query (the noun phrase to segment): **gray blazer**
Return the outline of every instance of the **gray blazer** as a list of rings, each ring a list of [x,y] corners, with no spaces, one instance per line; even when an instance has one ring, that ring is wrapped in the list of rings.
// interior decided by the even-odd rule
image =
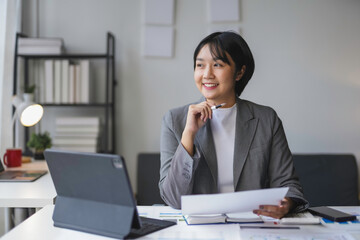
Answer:
[[[263,106],[237,98],[236,132],[235,137],[234,164],[234,187],[235,191],[280,187],[290,187],[286,197],[290,197],[298,204],[294,212],[305,210],[308,206],[308,202],[304,199],[301,186],[298,179],[295,175],[292,158],[281,121],[274,110],[269,107]],[[169,110],[164,117],[162,122],[160,147],[161,155],[160,177],[159,186],[162,199],[169,205],[175,208],[181,208],[181,195],[218,193],[217,181],[218,164],[209,120],[198,132],[194,140],[195,153],[193,157],[188,154],[181,143],[181,138],[186,122],[187,114],[189,105]]]

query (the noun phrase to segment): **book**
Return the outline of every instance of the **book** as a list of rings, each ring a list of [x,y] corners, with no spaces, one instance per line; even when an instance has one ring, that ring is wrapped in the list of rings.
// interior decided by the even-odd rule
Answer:
[[[75,98],[75,103],[81,103],[81,72],[80,65],[76,64],[78,65],[75,65],[75,76],[74,80],[75,84],[75,93],[74,100]]]
[[[63,53],[63,40],[60,38],[19,38],[18,41],[18,54],[22,55],[37,54],[49,55],[50,54],[58,55]]]
[[[53,103],[54,101],[53,90],[54,92],[53,83],[54,74],[53,71],[53,60],[46,60],[44,61],[45,69],[45,102],[48,103]]]
[[[60,118],[56,118],[55,122],[57,127],[58,126],[65,125],[69,126],[74,125],[82,125],[80,126],[89,125],[98,126],[100,122],[100,119],[97,117],[62,117]]]
[[[81,138],[98,138],[98,132],[74,132],[76,133],[70,132],[62,132],[61,130],[59,131],[58,131],[54,137],[55,139],[56,137],[63,138],[74,138],[72,137]]]
[[[78,134],[89,133],[97,133],[95,134],[99,133],[99,129],[98,127],[86,126],[60,126],[55,129],[56,133],[74,133]]]
[[[28,87],[32,86],[32,84],[35,84],[35,88],[33,94],[33,101],[39,103],[44,103],[45,93],[45,82],[44,77],[45,73],[44,66],[44,60],[40,59],[36,61],[29,61],[28,64],[29,65],[28,70],[28,78],[29,78],[27,86]]]
[[[81,81],[80,102],[83,103],[89,103],[90,98],[89,97],[89,91],[90,93],[89,86],[89,60],[81,60],[80,63],[80,72],[81,70],[80,77]]]
[[[18,54],[21,55],[30,55],[34,54],[49,55],[58,55],[62,54],[62,47],[52,46],[19,46],[18,49]]]
[[[61,83],[62,77],[61,60],[55,60],[54,63],[54,103],[56,104],[60,104],[61,102]]]
[[[75,103],[75,67],[72,63],[70,66],[69,64],[69,86],[68,103],[73,104]]]
[[[69,96],[68,98],[69,92],[69,60],[62,60],[61,65],[61,69],[62,73],[61,74],[61,103],[69,103]]]
[[[40,103],[44,103],[45,102],[46,90],[45,73],[45,69],[44,60],[40,60],[39,62],[38,60],[38,76],[37,80],[38,92],[38,100]]]
[[[63,39],[61,38],[19,38],[18,41],[18,46],[63,46]]]
[[[211,214],[189,215],[183,215],[184,219],[188,225],[203,224],[224,223],[263,223],[263,222],[262,218],[255,214],[251,212],[241,212],[237,213],[217,214]]]
[[[96,153],[97,149],[97,147],[95,146],[63,146],[53,145],[53,149],[57,149],[73,151],[83,152]]]
[[[79,138],[75,136],[73,137],[54,137],[53,142],[54,145],[61,145],[65,146],[67,145],[74,146],[72,145],[91,146],[96,146],[97,144],[97,138]]]

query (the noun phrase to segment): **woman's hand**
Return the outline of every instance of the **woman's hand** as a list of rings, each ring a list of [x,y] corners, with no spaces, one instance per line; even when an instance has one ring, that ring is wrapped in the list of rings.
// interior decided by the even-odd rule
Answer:
[[[184,132],[187,131],[191,133],[195,136],[195,135],[200,128],[205,124],[207,120],[212,118],[212,113],[211,106],[206,102],[201,102],[201,103],[194,105],[190,105],[188,111],[187,119],[186,124],[184,131]]]
[[[294,202],[289,198],[284,198],[280,203],[278,206],[272,205],[261,205],[259,208],[261,209],[257,209],[252,212],[256,214],[258,215],[262,215],[271,217],[279,219],[285,216],[292,208],[294,204]]]
[[[201,127],[203,127],[207,120],[212,118],[212,114],[211,105],[205,101],[195,105],[190,105],[188,111],[186,123],[182,136],[181,142],[184,147],[191,156],[193,156],[193,149],[194,139],[196,134]]]

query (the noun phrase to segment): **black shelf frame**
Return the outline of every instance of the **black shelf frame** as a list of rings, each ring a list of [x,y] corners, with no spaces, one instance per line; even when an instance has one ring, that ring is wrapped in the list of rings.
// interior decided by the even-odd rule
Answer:
[[[29,60],[52,59],[106,59],[106,76],[105,78],[106,82],[105,103],[73,104],[61,104],[39,103],[44,107],[64,107],[87,108],[89,107],[104,108],[105,114],[105,121],[103,130],[103,139],[104,143],[102,145],[107,149],[100,149],[101,152],[106,153],[116,153],[116,139],[115,98],[115,88],[117,85],[117,81],[115,75],[115,37],[111,32],[107,32],[106,41],[106,54],[100,54],[96,53],[92,54],[68,54],[68,53],[56,55],[32,54],[18,54],[18,39],[21,37],[28,37],[20,32],[16,34],[14,65],[13,95],[16,95],[18,79],[17,78],[17,63],[19,58],[24,59],[24,85],[26,88],[29,84]],[[25,128],[25,153],[30,151],[26,145],[29,138],[29,128]],[[13,115],[15,112],[15,107],[13,107]],[[108,143],[111,138],[111,145]],[[15,136],[15,127],[14,132],[13,136]],[[111,127],[110,124],[110,118],[111,120]],[[15,143],[15,137],[14,139],[14,145]]]
[[[99,103],[83,104],[58,104],[42,103],[38,103],[42,105],[42,106],[49,107],[105,107],[109,106],[111,107],[114,105],[111,103],[108,104],[104,103]]]
[[[70,54],[52,55],[35,55],[23,54],[19,54],[18,57],[33,59],[100,59],[107,58],[108,56],[107,54]],[[111,57],[113,57],[114,56],[109,56]]]

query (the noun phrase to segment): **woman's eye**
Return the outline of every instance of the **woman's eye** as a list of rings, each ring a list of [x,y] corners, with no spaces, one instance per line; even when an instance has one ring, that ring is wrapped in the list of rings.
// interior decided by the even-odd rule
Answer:
[[[222,67],[222,64],[218,63],[215,63],[214,66],[217,67]]]
[[[197,65],[196,63],[196,67],[203,67],[203,64],[198,63]]]

